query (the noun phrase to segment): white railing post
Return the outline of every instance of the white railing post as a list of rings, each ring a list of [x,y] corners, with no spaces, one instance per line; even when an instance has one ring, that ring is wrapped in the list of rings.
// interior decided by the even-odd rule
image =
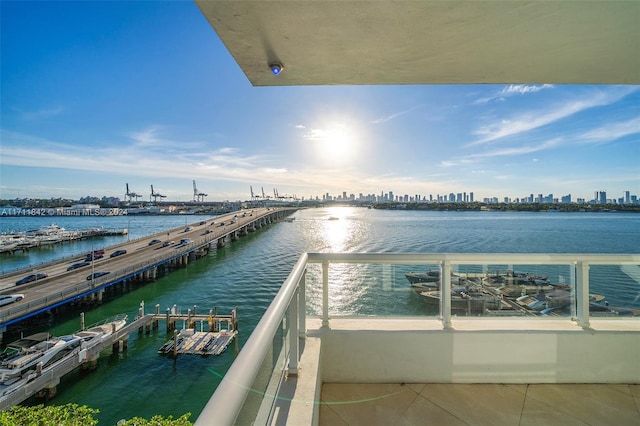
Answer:
[[[289,356],[288,375],[298,375],[299,346],[298,327],[299,324],[298,317],[299,297],[300,293],[298,288],[295,292],[289,306],[289,319],[288,317],[289,324]]]
[[[323,308],[322,325],[324,327],[329,327],[329,316],[328,311],[329,307],[328,288],[328,280],[329,264],[328,260],[322,260],[322,281],[323,285],[322,290],[323,291],[322,298],[322,310]]]
[[[298,284],[298,336],[303,339],[307,338],[306,337],[306,267]]]
[[[451,263],[448,261],[443,261],[440,265],[441,296],[441,316],[444,329],[445,328],[451,328]]]
[[[575,269],[576,283],[575,290],[576,288],[576,304],[577,324],[584,328],[589,328],[589,264],[584,262],[576,262],[574,265]]]

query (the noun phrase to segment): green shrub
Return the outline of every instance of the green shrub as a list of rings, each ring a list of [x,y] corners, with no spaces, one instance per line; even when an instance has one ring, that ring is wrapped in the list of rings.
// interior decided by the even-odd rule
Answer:
[[[0,424],[4,426],[47,426],[51,425],[62,426],[88,426],[95,425],[99,422],[92,416],[100,411],[99,410],[75,404],[67,404],[65,405],[53,405],[49,406],[39,405],[31,407],[14,406],[0,412]]]
[[[30,407],[18,406],[14,406],[0,412],[0,425],[5,426],[93,426],[98,424],[98,420],[94,419],[95,414],[99,413],[99,410],[84,406],[80,406],[76,404],[67,404],[63,405],[48,405],[50,406],[39,405]],[[173,420],[173,416],[164,417],[157,415],[148,420],[138,417],[118,422],[118,426],[192,426],[193,424],[188,420],[191,414],[187,413]]]

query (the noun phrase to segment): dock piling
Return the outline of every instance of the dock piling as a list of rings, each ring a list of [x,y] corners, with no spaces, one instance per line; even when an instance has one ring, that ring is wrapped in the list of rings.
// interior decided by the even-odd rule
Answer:
[[[175,360],[177,358],[178,350],[178,341],[177,343],[178,334],[177,330],[174,330],[173,338],[174,342],[173,347],[173,356]]]

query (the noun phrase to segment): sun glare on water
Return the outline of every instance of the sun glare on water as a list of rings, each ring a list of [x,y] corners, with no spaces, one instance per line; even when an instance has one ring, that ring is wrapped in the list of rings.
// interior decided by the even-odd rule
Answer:
[[[324,236],[330,252],[341,252],[346,250],[348,241],[351,236],[350,234],[352,231],[350,222],[347,220],[347,216],[351,209],[343,208],[329,208],[329,214],[324,224]]]

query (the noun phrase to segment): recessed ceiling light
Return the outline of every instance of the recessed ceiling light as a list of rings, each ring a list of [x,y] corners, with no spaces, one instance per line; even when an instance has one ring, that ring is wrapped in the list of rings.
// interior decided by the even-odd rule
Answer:
[[[273,75],[279,75],[283,70],[283,65],[280,63],[273,63],[269,65],[271,71]]]

